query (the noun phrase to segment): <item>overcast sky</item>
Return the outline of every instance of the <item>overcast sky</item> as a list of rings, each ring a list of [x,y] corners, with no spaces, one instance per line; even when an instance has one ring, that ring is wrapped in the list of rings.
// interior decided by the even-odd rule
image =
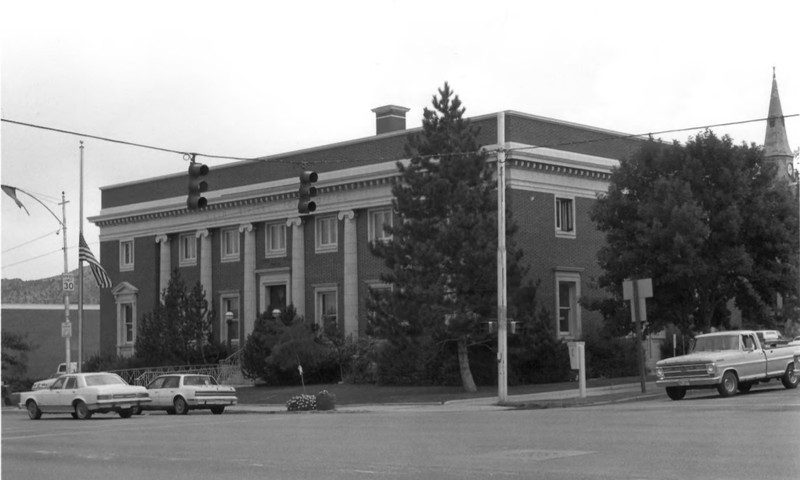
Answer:
[[[4,119],[176,150],[239,157],[257,157],[371,136],[375,133],[374,107],[391,104],[409,107],[407,127],[416,127],[436,90],[447,80],[463,102],[468,116],[512,110],[634,134],[765,118],[775,66],[785,116],[800,113],[800,64],[797,1],[706,1],[490,1],[314,1],[304,2],[222,1],[138,1],[134,2],[5,0],[0,11],[2,40],[0,105]],[[100,187],[185,171],[187,165],[181,156],[2,122],[1,182],[33,193],[61,217],[60,195],[66,193],[69,270],[77,268],[80,139],[84,141],[84,218],[100,213]],[[36,279],[62,274],[64,263],[57,221],[35,201],[21,193],[30,217],[2,194],[2,278]],[[765,124],[757,123],[712,129],[742,142],[763,144]],[[786,120],[791,148],[800,146],[800,116]],[[99,254],[98,229],[84,219],[85,236],[95,254]],[[684,140],[696,131],[661,136]],[[226,161],[203,159],[213,170],[214,166]]]

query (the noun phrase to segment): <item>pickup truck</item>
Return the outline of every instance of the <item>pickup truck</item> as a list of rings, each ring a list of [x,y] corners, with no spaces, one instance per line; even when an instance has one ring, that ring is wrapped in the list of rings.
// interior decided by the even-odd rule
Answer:
[[[77,362],[70,362],[70,371],[68,372],[66,367],[66,363],[60,363],[57,368],[55,373],[48,378],[38,381],[33,384],[32,390],[37,390],[46,389],[50,388],[57,378],[64,374],[77,372]]]
[[[747,393],[755,383],[779,379],[787,389],[795,389],[800,383],[800,348],[786,345],[762,345],[756,331],[741,330],[703,334],[696,337],[692,353],[659,361],[656,365],[657,385],[665,387],[667,395],[673,400],[680,400],[684,398],[688,389],[716,388],[722,397],[728,397],[738,392]]]

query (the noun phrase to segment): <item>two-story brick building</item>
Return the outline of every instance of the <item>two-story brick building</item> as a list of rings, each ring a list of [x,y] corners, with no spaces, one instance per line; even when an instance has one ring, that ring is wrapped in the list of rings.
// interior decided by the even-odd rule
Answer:
[[[219,166],[210,163],[208,207],[198,210],[186,209],[187,176],[185,172],[102,188],[102,212],[89,219],[100,227],[100,257],[115,286],[102,292],[100,338],[102,353],[132,354],[139,320],[156,305],[173,269],[178,268],[189,286],[200,280],[216,312],[213,324],[215,338],[239,347],[253,328],[254,320],[269,306],[293,304],[305,318],[318,322],[324,317],[336,321],[345,334],[363,335],[367,320],[366,299],[370,288],[387,288],[379,279],[385,265],[370,253],[369,242],[385,235],[382,226],[392,220],[392,186],[398,179],[396,160],[402,160],[407,136],[422,129],[405,129],[405,107],[388,106],[375,109],[377,132],[375,136]],[[641,141],[616,132],[517,112],[506,111],[470,119],[480,130],[479,142],[490,152],[489,162],[496,162],[499,125],[504,125],[507,166],[507,203],[519,228],[515,238],[530,268],[531,279],[541,279],[539,298],[554,314],[557,335],[572,338],[579,336],[589,313],[582,311],[577,299],[590,291],[599,273],[595,255],[604,238],[589,221],[588,213],[597,195],[607,189],[610,170],[619,160],[635,151]],[[298,215],[298,175],[308,169],[319,173],[317,209],[312,215]]]

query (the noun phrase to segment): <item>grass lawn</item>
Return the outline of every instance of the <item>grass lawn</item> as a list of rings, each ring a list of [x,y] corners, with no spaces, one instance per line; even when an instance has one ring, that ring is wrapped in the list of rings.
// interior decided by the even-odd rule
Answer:
[[[253,386],[237,387],[237,394],[240,404],[285,404],[292,396],[304,393],[313,395],[324,389],[335,395],[337,405],[411,403],[441,403],[452,400],[497,396],[497,386],[480,386],[477,393],[465,393],[462,387],[432,386],[385,386],[365,384],[316,384],[305,386],[305,392],[301,385],[291,386]],[[573,389],[578,389],[578,382],[565,382],[567,383],[509,386],[508,395],[516,395]],[[587,387],[594,387],[635,383],[639,381],[638,377],[610,379],[592,379],[587,381]]]

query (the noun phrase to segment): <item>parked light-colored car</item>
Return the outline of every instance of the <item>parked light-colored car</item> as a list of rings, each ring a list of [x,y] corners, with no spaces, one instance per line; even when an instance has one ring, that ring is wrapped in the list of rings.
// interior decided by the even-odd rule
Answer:
[[[190,374],[167,374],[155,378],[146,387],[152,401],[148,405],[143,405],[141,409],[154,410],[165,410],[169,414],[186,414],[189,410],[202,409],[208,409],[214,414],[222,414],[226,406],[236,405],[238,401],[233,386],[221,385],[210,375]]]
[[[98,373],[80,373],[61,375],[49,388],[21,393],[19,407],[27,409],[29,417],[34,420],[39,419],[45,413],[68,413],[77,419],[88,419],[95,413],[117,412],[122,418],[129,418],[137,408],[150,402],[149,394],[144,387],[128,385],[121,377],[112,373],[100,372]]]

